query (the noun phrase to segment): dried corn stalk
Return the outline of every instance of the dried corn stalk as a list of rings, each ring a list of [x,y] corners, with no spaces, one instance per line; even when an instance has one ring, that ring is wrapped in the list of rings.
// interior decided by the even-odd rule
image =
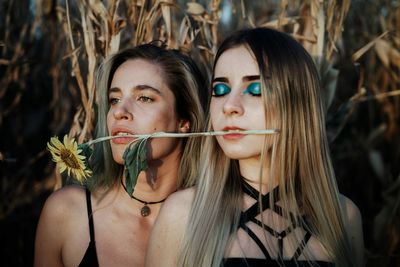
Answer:
[[[197,57],[208,70],[210,70],[211,62],[216,50],[218,39],[218,15],[220,0],[211,0],[209,10],[201,4],[194,2],[189,2],[184,8],[172,0],[119,0],[104,2],[98,0],[84,1],[77,1],[74,7],[80,12],[71,14],[72,8],[67,0],[65,7],[59,7],[59,19],[62,23],[64,32],[68,37],[71,52],[69,56],[72,64],[72,72],[76,79],[80,92],[82,105],[75,115],[70,132],[71,136],[78,136],[78,142],[91,138],[93,130],[93,109],[95,93],[94,74],[96,68],[102,59],[124,47],[131,45],[137,45],[157,40],[164,42],[168,48],[178,49]]]

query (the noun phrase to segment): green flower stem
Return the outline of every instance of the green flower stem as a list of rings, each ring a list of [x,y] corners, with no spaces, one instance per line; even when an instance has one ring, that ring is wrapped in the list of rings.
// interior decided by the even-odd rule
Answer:
[[[135,142],[141,139],[150,138],[182,138],[189,137],[212,136],[219,136],[228,134],[232,134],[257,135],[261,135],[278,134],[280,130],[276,129],[266,129],[264,130],[247,130],[243,131],[239,130],[235,131],[216,131],[204,132],[182,133],[177,133],[157,132],[150,134],[142,134],[128,135],[118,136],[120,135],[113,136],[109,136],[101,137],[87,142],[84,144],[89,146],[99,142],[105,141],[113,139],[123,137],[138,138],[132,142]]]

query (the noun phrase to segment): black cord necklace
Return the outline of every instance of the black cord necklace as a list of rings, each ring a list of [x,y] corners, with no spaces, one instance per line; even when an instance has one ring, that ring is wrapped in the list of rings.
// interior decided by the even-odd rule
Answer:
[[[135,200],[140,202],[141,203],[145,205],[140,210],[142,217],[146,217],[151,214],[151,210],[149,206],[148,205],[156,204],[164,202],[167,198],[167,197],[159,201],[149,202],[145,201],[135,197],[136,196],[130,195],[131,198]],[[121,178],[121,183],[125,191],[127,191],[126,187]]]

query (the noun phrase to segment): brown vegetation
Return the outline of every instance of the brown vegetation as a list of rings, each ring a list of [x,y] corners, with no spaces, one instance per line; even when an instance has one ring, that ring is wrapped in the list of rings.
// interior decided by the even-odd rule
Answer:
[[[70,133],[81,142],[92,137],[94,125],[95,94],[94,77],[95,68],[108,55],[122,48],[156,40],[162,41],[170,48],[178,49],[195,57],[205,71],[210,72],[213,57],[220,40],[233,30],[244,27],[265,26],[278,28],[292,34],[314,57],[320,71],[327,108],[329,137],[340,189],[360,207],[363,216],[367,266],[400,266],[400,151],[399,124],[400,108],[400,5],[397,1],[382,0],[302,1],[278,1],[210,0],[196,1],[154,0],[66,1],[35,0],[29,1],[0,1],[0,191],[0,237],[3,243],[0,255],[5,259],[10,259],[10,266],[29,266],[32,262],[34,233],[39,213],[45,199],[52,190],[62,185],[62,178],[56,171],[44,147],[50,136]]]

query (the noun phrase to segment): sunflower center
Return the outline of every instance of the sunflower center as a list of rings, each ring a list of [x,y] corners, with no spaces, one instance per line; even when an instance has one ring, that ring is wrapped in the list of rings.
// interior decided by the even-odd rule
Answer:
[[[78,169],[80,168],[79,162],[78,160],[72,152],[66,149],[62,149],[60,152],[60,157],[63,162],[69,167],[71,168]]]

